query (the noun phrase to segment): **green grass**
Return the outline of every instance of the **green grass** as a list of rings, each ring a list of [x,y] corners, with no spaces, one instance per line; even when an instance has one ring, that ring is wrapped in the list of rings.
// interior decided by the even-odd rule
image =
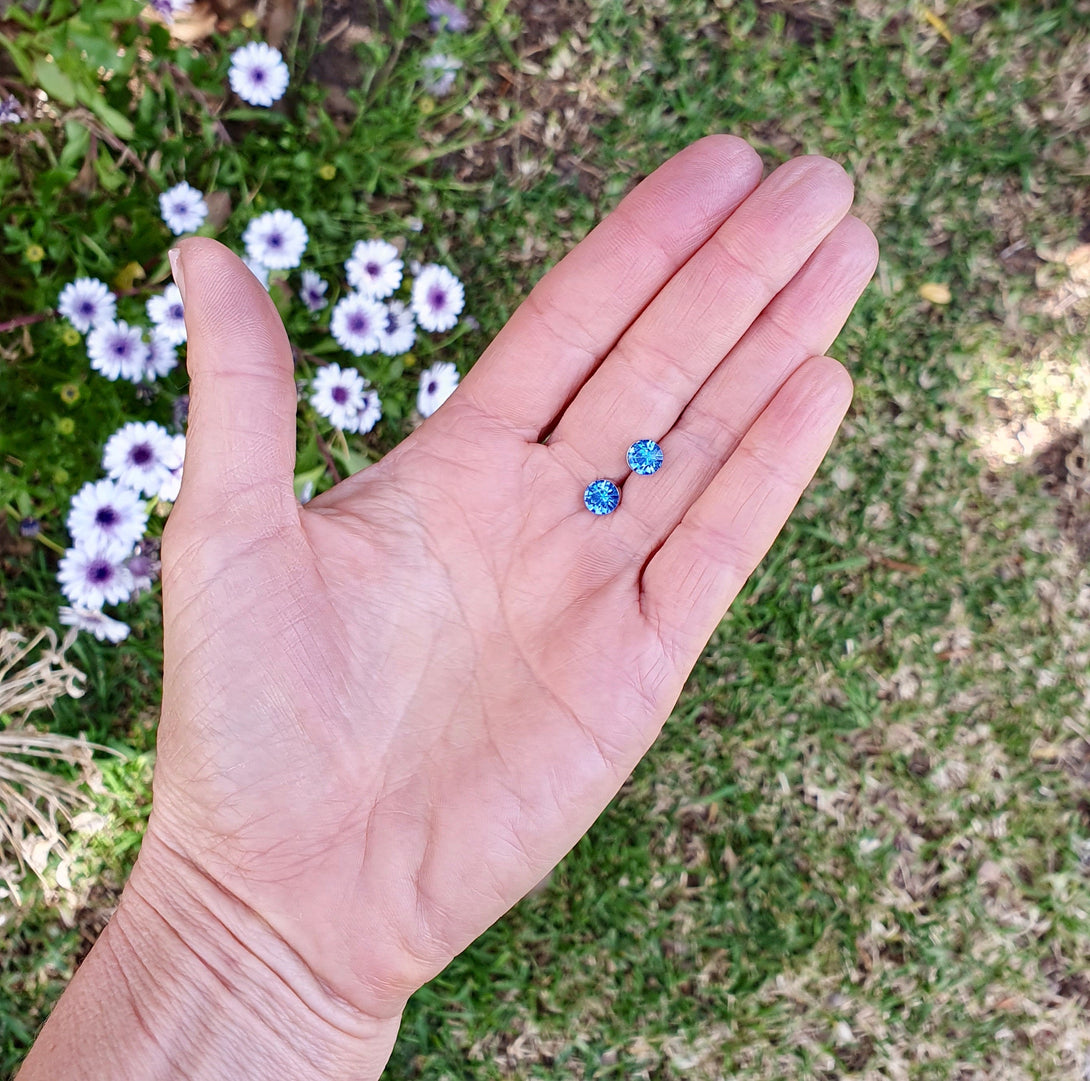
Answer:
[[[1082,330],[1089,306],[1074,271],[1061,262],[1090,218],[1090,198],[1079,178],[1090,100],[1078,73],[1090,41],[1083,3],[964,3],[940,11],[951,42],[915,6],[596,1],[541,31],[534,21],[476,41],[479,131],[498,123],[498,137],[451,159],[413,167],[403,152],[434,148],[435,135],[408,127],[396,82],[379,131],[359,125],[340,135],[318,118],[303,145],[298,128],[260,130],[226,151],[190,116],[178,144],[242,204],[256,192],[279,206],[313,206],[317,249],[332,267],[363,219],[385,229],[417,216],[423,238],[464,273],[470,308],[482,325],[452,346],[466,365],[541,272],[661,159],[707,131],[732,130],[753,140],[770,166],[796,153],[823,152],[844,161],[857,182],[857,210],[880,237],[880,271],[834,349],[857,380],[856,402],[834,452],[783,535],[718,631],[665,734],[608,811],[547,882],[412,1000],[388,1076],[423,1078],[770,1078],[1057,1079],[1081,1076],[1088,1051],[1090,860],[1088,681],[1090,595],[1076,538],[1060,524],[1087,511],[1076,483],[1047,491],[1037,457],[1055,439],[1078,440],[1090,379]],[[59,704],[55,726],[149,751],[158,690],[158,606],[150,599],[140,613],[141,635],[122,651],[81,642],[76,660],[91,676],[88,697]],[[0,929],[0,1041],[8,1070],[67,976],[78,936],[45,897]],[[64,451],[52,419],[68,367],[36,336],[37,359],[13,364],[29,398],[2,416],[6,454],[36,458],[40,503],[58,454],[71,474],[95,464],[90,419]],[[122,879],[148,798],[145,770],[119,765],[101,804],[117,821],[88,851],[83,884]],[[41,549],[0,552],[4,622],[52,622],[52,555]],[[511,64],[500,38],[541,68],[508,91],[524,113],[515,128],[496,64]],[[926,281],[949,285],[952,303],[937,307],[917,294]],[[16,285],[4,304],[42,303],[33,285]],[[105,432],[127,413],[125,401],[94,414]],[[97,242],[111,252],[121,241],[104,216]],[[333,160],[338,176],[319,188],[313,170]],[[138,184],[124,196],[134,208],[148,197]],[[244,162],[247,151],[266,164],[257,178]],[[33,236],[8,237],[13,255]]]

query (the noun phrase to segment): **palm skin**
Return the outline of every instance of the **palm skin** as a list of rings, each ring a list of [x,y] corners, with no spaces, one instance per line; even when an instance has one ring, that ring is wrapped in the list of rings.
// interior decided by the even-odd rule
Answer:
[[[778,531],[827,448],[851,395],[844,369],[822,356],[874,269],[874,238],[848,212],[852,189],[840,169],[819,158],[789,163],[761,185],[759,159],[739,140],[717,136],[692,146],[661,169],[542,283],[446,404],[385,459],[300,508],[292,493],[296,398],[289,348],[271,302],[234,257],[210,241],[184,241],[181,251],[193,386],[185,478],[164,539],[165,680],[153,813],[143,861],[171,863],[171,877],[209,883],[274,933],[324,989],[368,1018],[395,1018],[410,994],[538,882],[588,828],[656,737],[718,620]],[[624,450],[641,436],[661,441],[667,464],[654,477],[626,477]],[[582,508],[583,486],[603,475],[623,485],[619,511],[598,519]]]

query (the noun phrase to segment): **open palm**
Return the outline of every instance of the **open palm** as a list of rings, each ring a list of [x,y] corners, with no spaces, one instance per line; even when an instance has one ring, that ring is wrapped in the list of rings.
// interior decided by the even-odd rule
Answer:
[[[715,137],[696,143],[651,176],[538,286],[446,404],[386,458],[301,507],[293,496],[296,396],[290,349],[272,303],[239,260],[211,241],[184,241],[181,256],[193,386],[185,478],[163,542],[166,667],[154,810],[146,848],[255,913],[324,987],[371,1017],[394,1017],[411,994],[535,884],[582,835],[657,735],[711,632],[774,538],[826,450],[851,395],[842,367],[823,356],[873,270],[876,250],[868,229],[848,214],[852,186],[840,168],[819,157],[791,161],[762,182],[758,156],[739,139]],[[666,464],[652,477],[629,476],[624,452],[639,437],[659,440]],[[583,488],[603,476],[622,488],[618,511],[598,518],[583,508]]]

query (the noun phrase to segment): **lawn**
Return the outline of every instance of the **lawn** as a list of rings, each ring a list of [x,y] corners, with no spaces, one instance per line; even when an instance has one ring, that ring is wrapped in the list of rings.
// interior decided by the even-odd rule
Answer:
[[[0,90],[23,102],[26,118],[0,127],[0,198],[6,271],[0,305],[0,628],[59,629],[57,572],[69,499],[100,472],[103,443],[126,420],[175,424],[184,365],[147,388],[103,380],[54,310],[61,288],[79,274],[106,280],[136,312],[169,281],[158,193],[183,179],[216,197],[203,231],[239,248],[249,219],[281,206],[306,220],[309,264],[335,283],[355,240],[379,235],[403,244],[407,259],[448,264],[464,281],[467,313],[451,333],[422,336],[409,356],[365,360],[385,412],[373,431],[338,440],[305,403],[300,410],[300,481],[321,487],[373,460],[413,429],[419,373],[439,360],[465,371],[536,279],[655,164],[703,133],[728,130],[751,140],[770,167],[801,152],[839,159],[857,182],[857,212],[879,236],[879,271],[831,353],[848,365],[858,388],[844,431],[790,523],[713,638],[663,736],[595,827],[544,884],[411,1001],[388,1076],[421,1078],[1069,1080],[1090,1069],[1090,580],[1090,360],[1085,327],[1090,308],[1090,3],[683,0],[493,0],[468,5],[469,29],[432,31],[421,3],[265,5],[261,22],[248,4],[200,5],[181,41],[124,0],[95,4],[11,5],[0,23]],[[132,635],[116,647],[81,633],[66,656],[86,677],[86,692],[29,717],[37,728],[106,744],[80,830],[0,902],[0,1073],[12,1070],[116,901],[148,811],[161,652],[158,593],[125,607]],[[273,36],[292,73],[288,95],[270,110],[246,106],[224,89],[232,50]],[[297,348],[300,380],[342,353],[274,275],[273,291]],[[423,59],[438,49],[462,62],[449,93],[426,92]]]

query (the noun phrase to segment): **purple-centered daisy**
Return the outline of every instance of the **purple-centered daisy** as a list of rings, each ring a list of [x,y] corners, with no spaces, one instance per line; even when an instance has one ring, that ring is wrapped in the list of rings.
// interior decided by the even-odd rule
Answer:
[[[423,61],[422,65],[424,72],[422,83],[424,90],[435,97],[445,97],[452,89],[458,72],[462,67],[462,62],[456,58],[447,54],[438,53],[427,56]]]
[[[150,0],[150,6],[161,16],[165,23],[172,24],[176,15],[186,12],[191,5],[191,0]]]
[[[308,234],[303,222],[288,211],[279,209],[264,213],[251,221],[244,232],[243,239],[248,256],[269,269],[289,269],[298,266],[308,241]]]
[[[394,293],[401,284],[403,272],[403,264],[394,245],[382,240],[358,241],[344,266],[349,283],[362,295],[374,299],[382,299]]]
[[[122,485],[146,496],[156,495],[171,474],[173,455],[173,439],[166,429],[152,422],[127,422],[107,440],[103,457],[103,467],[108,476]]]
[[[269,287],[269,268],[259,261],[248,256],[242,258],[243,262],[262,286],[268,291]]]
[[[330,419],[334,426],[344,431],[355,432],[359,430],[359,415],[364,405],[364,392],[367,384],[359,372],[352,368],[341,368],[337,363],[330,363],[319,370],[312,381],[310,403],[318,413]]]
[[[114,645],[122,641],[131,633],[128,624],[105,615],[101,610],[82,607],[61,606],[58,612],[59,621],[62,625],[71,626],[93,634],[98,641],[108,641]]]
[[[371,431],[382,415],[380,397],[374,389],[369,389],[364,392],[363,401],[358,418],[358,433],[363,434]]]
[[[427,0],[426,10],[431,22],[431,30],[436,33],[446,30],[455,33],[463,33],[469,28],[469,20],[465,12],[450,0]]]
[[[150,297],[146,303],[146,310],[148,317],[156,326],[158,333],[172,344],[179,345],[185,342],[187,335],[184,317],[184,308],[180,292],[176,284],[169,284],[162,294]]]
[[[459,380],[459,374],[453,362],[437,362],[421,373],[417,401],[417,410],[423,418],[429,417],[447,400],[457,387]]]
[[[91,367],[112,381],[121,377],[136,383],[142,379],[150,350],[143,340],[140,328],[130,326],[123,321],[96,324],[88,337],[87,346]]]
[[[134,584],[133,579],[123,560],[109,550],[101,548],[77,546],[66,551],[58,566],[58,577],[62,592],[73,606],[86,609],[100,609],[106,604],[114,604],[127,600],[131,595]]]
[[[182,480],[185,454],[186,438],[183,433],[172,436],[170,452],[166,458],[166,463],[169,468],[169,474],[156,494],[159,500],[165,502],[174,502],[178,497]]]
[[[385,309],[380,303],[355,293],[351,293],[340,299],[333,309],[330,326],[331,334],[345,350],[357,356],[375,352],[379,345],[379,329],[385,318]]]
[[[264,43],[254,42],[240,48],[232,54],[229,76],[230,86],[240,98],[252,105],[268,107],[283,96],[289,81],[289,72],[280,52]]]
[[[446,268],[437,264],[428,264],[421,269],[413,284],[411,298],[411,306],[418,324],[426,330],[432,332],[449,330],[456,324],[458,316],[464,306],[464,288],[461,282]]]
[[[9,123],[18,123],[25,118],[25,112],[16,98],[12,95],[8,95],[3,101],[0,101],[0,124]]]
[[[387,356],[397,356],[408,352],[415,342],[416,328],[412,313],[404,303],[394,300],[386,304],[386,316],[379,329],[379,350]]]
[[[329,284],[323,280],[314,270],[304,270],[302,274],[302,282],[299,295],[303,303],[310,312],[314,313],[326,307],[329,301],[324,297]]]
[[[147,511],[137,492],[107,479],[96,482],[87,482],[72,499],[66,525],[76,547],[101,549],[119,558],[126,557],[143,535],[147,524]]]
[[[144,551],[138,546],[137,552],[126,561],[126,567],[134,578],[133,597],[137,597],[151,590],[155,582],[159,579],[161,571],[161,562],[152,555]]]
[[[208,214],[208,207],[201,192],[183,181],[159,195],[159,200],[161,216],[170,230],[176,235],[195,231],[203,224]]]
[[[148,355],[145,362],[142,379],[152,381],[168,374],[177,366],[178,362],[175,345],[162,334],[160,327],[153,327],[148,339]]]
[[[116,298],[103,281],[92,278],[79,278],[63,287],[58,300],[58,310],[80,333],[87,333],[93,326],[112,322],[116,315]]]

